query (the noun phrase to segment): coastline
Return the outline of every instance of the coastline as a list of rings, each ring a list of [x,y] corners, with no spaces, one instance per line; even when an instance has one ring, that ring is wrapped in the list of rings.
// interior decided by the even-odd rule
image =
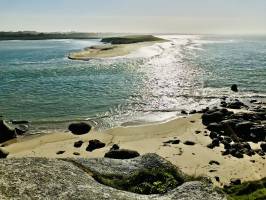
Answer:
[[[55,131],[52,133],[43,135],[14,139],[4,148],[9,152],[9,157],[36,157],[59,158],[79,157],[90,158],[103,157],[105,153],[109,151],[113,144],[117,144],[122,148],[136,150],[142,155],[146,153],[156,153],[169,161],[181,169],[185,173],[194,176],[208,176],[214,180],[216,175],[220,177],[220,182],[213,181],[215,185],[221,187],[229,183],[231,178],[239,178],[243,181],[257,180],[266,176],[266,172],[262,170],[266,161],[257,155],[250,157],[245,156],[242,160],[234,157],[221,155],[222,148],[209,149],[205,146],[210,143],[211,139],[203,134],[207,131],[202,123],[200,114],[194,114],[187,117],[174,119],[163,123],[151,124],[138,126],[118,127],[99,132],[93,129],[88,134],[82,135],[74,135],[67,131]],[[80,149],[73,146],[74,142],[81,140],[86,143],[93,139],[97,139],[106,144],[104,148],[98,149],[92,152],[87,152],[84,144]],[[168,144],[164,142],[176,139],[180,140],[180,144]],[[218,161],[221,165],[211,165],[207,164],[212,160]],[[196,144],[192,146],[183,144],[186,141],[192,141]],[[57,151],[65,151],[63,154],[57,155]],[[79,156],[72,154],[78,151]],[[256,164],[253,163],[249,160],[255,160]],[[251,144],[256,146],[257,144]]]

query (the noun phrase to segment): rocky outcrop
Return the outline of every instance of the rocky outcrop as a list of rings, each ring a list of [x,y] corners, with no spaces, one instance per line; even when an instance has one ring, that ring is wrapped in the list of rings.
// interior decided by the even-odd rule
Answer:
[[[57,160],[59,159],[35,158],[16,158],[0,160],[0,199],[76,199],[97,200],[101,199],[134,200],[160,199],[167,200],[173,200],[177,199],[188,200],[195,200],[199,199],[204,200],[219,200],[226,199],[223,193],[218,192],[211,186],[205,183],[197,181],[186,182],[171,190],[163,194],[143,195],[116,189],[103,184],[99,183],[95,177],[102,178],[112,177],[116,178],[120,176],[121,178],[128,177],[132,177],[140,170],[150,170],[155,168],[164,170],[172,169],[172,165],[160,157],[154,154],[147,154],[134,159],[124,160],[120,160],[104,158],[83,159],[85,158]],[[176,171],[182,179],[183,174]]]
[[[237,158],[243,158],[244,155],[251,156],[255,155],[256,153],[261,156],[265,155],[264,147],[263,142],[261,148],[262,149],[252,149],[247,142],[256,142],[254,143],[262,142],[266,141],[266,109],[262,107],[253,110],[249,112],[240,112],[234,113],[224,108],[218,109],[220,108],[206,109],[202,116],[202,122],[210,132],[209,136],[212,140],[212,142],[206,146],[211,149],[219,146],[223,143],[224,150],[221,155],[231,155]]]

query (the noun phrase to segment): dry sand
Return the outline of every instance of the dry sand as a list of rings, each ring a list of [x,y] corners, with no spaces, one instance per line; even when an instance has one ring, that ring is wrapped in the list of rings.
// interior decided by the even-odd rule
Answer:
[[[229,155],[225,156],[221,156],[222,147],[213,149],[209,149],[205,146],[212,141],[208,136],[204,136],[206,129],[201,123],[200,114],[196,114],[186,118],[180,118],[163,123],[133,127],[119,127],[107,130],[103,132],[97,132],[93,130],[88,134],[80,136],[74,135],[69,132],[53,132],[55,133],[30,138],[26,138],[12,143],[4,148],[11,153],[8,157],[50,157],[54,158],[71,157],[76,157],[72,152],[79,152],[81,157],[85,157],[89,158],[96,157],[103,157],[113,144],[117,144],[122,148],[137,150],[140,154],[151,153],[156,153],[168,160],[188,174],[197,176],[202,175],[206,175],[210,177],[214,180],[215,175],[220,177],[220,182],[212,181],[218,186],[229,183],[231,178],[239,178],[243,181],[252,180],[256,180],[266,176],[266,160],[257,155],[250,157],[245,155],[243,159],[235,158]],[[85,151],[89,140],[98,139],[106,144],[106,147],[90,152]],[[169,144],[165,145],[162,143],[171,139],[178,139],[182,141],[178,144]],[[81,148],[74,148],[73,143],[81,139],[85,142]],[[183,144],[187,139],[196,143],[193,147]],[[218,161],[221,165],[210,165],[208,162],[212,160]],[[55,153],[62,150],[66,153],[59,155]],[[202,132],[196,135],[196,131]],[[255,159],[255,163],[250,161]],[[251,144],[257,146],[259,144]],[[210,170],[214,170],[212,173]]]

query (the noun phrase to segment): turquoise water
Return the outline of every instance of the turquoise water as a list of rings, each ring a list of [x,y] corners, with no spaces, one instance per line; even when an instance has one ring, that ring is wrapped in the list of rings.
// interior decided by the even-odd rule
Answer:
[[[174,117],[183,109],[198,109],[207,105],[216,104],[223,95],[231,95],[240,98],[266,97],[266,37],[259,37],[185,36],[163,36],[170,41],[140,50],[128,56],[110,59],[94,60],[86,62],[67,60],[67,53],[78,50],[91,45],[99,44],[99,40],[54,40],[32,41],[0,41],[0,114],[9,119],[20,119],[38,122],[63,121],[91,118],[95,120],[103,126],[113,126],[128,122],[159,121]],[[240,93],[232,94],[229,88],[232,83],[239,84]]]

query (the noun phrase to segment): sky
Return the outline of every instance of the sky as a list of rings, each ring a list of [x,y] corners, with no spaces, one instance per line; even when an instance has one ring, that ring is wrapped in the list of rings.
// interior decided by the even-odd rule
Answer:
[[[95,32],[160,33],[214,34],[266,34],[266,0],[0,0],[0,31],[18,31],[27,30],[48,32],[59,31]]]

